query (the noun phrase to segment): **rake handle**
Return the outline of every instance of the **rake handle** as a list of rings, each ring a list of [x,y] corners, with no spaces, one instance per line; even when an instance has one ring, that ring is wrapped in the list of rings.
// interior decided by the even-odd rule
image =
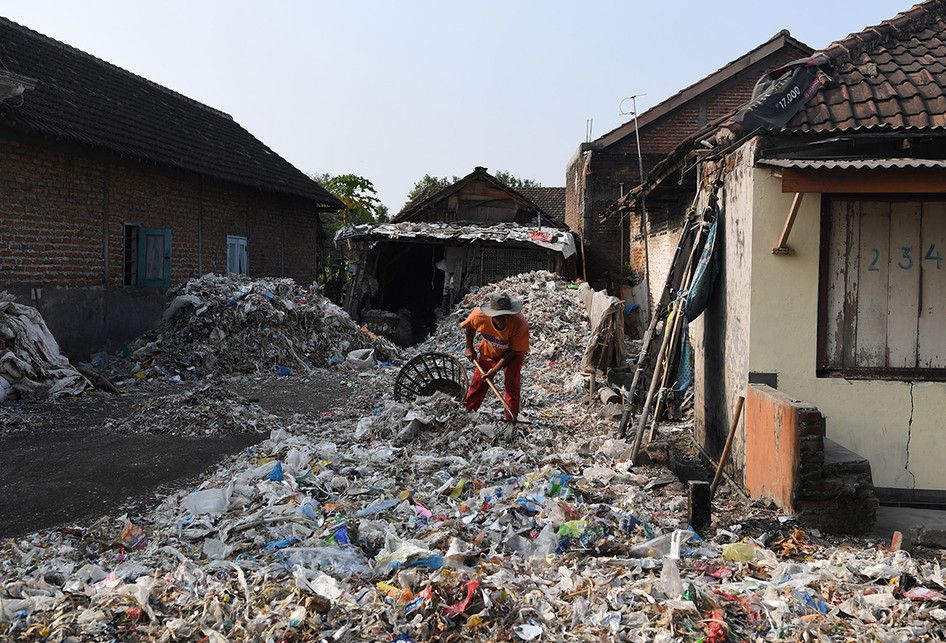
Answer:
[[[497,398],[501,403],[505,409],[513,419],[515,422],[516,415],[514,414],[502,395],[500,393],[492,380],[486,377],[486,373],[476,358],[472,361],[481,375]]]

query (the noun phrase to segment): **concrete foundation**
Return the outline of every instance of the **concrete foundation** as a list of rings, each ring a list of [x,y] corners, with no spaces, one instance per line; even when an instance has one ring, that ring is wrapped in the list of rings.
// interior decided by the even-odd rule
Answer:
[[[6,290],[19,302],[37,307],[43,315],[47,325],[59,344],[63,353],[73,360],[86,360],[91,353],[103,350],[113,352],[157,324],[166,306],[166,291],[162,289],[146,288],[108,289],[102,287],[82,288],[59,288],[0,285],[0,290]]]

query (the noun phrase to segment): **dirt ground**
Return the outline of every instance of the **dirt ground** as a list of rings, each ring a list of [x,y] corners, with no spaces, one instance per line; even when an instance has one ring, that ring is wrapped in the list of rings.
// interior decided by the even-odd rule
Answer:
[[[26,420],[24,428],[0,438],[0,537],[16,536],[154,501],[162,491],[185,485],[225,458],[267,437],[262,433],[235,433],[195,438],[145,434],[121,434],[106,426],[129,416],[144,396],[171,396],[190,385],[148,381],[129,391],[114,395],[100,394],[52,404],[24,404],[18,409]],[[241,380],[233,387],[271,413],[287,418],[298,412],[316,417],[347,399],[354,384],[345,374],[322,370],[313,376]]]

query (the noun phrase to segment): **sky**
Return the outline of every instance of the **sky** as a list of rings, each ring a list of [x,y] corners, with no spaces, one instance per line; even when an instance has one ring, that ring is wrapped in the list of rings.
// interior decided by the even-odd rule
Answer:
[[[800,0],[788,5],[752,0],[576,1],[542,0],[418,1],[188,0],[142,2],[116,1],[0,0],[1,15],[226,112],[280,155],[306,173],[359,174],[372,180],[383,203],[398,212],[414,182],[425,174],[463,176],[479,165],[536,180],[546,186],[564,186],[565,166],[585,137],[587,120],[593,119],[593,139],[630,118],[619,114],[623,98],[637,93],[640,113],[765,41],[784,28],[815,49],[909,8],[912,0]]]

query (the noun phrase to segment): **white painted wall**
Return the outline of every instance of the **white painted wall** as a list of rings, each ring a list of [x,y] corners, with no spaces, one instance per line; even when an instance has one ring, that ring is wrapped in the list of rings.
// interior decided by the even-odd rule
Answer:
[[[946,490],[946,467],[941,463],[946,441],[946,383],[917,383],[816,378],[821,197],[817,194],[805,195],[788,243],[795,255],[772,255],[771,250],[780,235],[793,195],[781,193],[781,182],[770,169],[756,168],[752,170],[751,281],[750,300],[749,371],[777,372],[779,390],[817,406],[826,417],[828,437],[869,459],[875,486]],[[729,368],[741,372],[741,364]],[[743,155],[741,164],[751,161]]]
[[[750,245],[753,232],[753,175],[752,162],[756,147],[753,140],[733,153],[725,163],[725,186],[719,193],[722,209],[717,241],[722,259],[721,272],[708,308],[689,328],[694,347],[696,438],[714,457],[720,453],[727,434],[736,400],[745,390],[749,368],[749,351],[751,310],[749,294],[752,286],[752,273]],[[744,445],[744,418],[734,440],[733,457],[730,461],[730,471],[738,480],[742,477]],[[698,207],[706,206],[704,193]],[[714,168],[706,168],[711,174]]]

